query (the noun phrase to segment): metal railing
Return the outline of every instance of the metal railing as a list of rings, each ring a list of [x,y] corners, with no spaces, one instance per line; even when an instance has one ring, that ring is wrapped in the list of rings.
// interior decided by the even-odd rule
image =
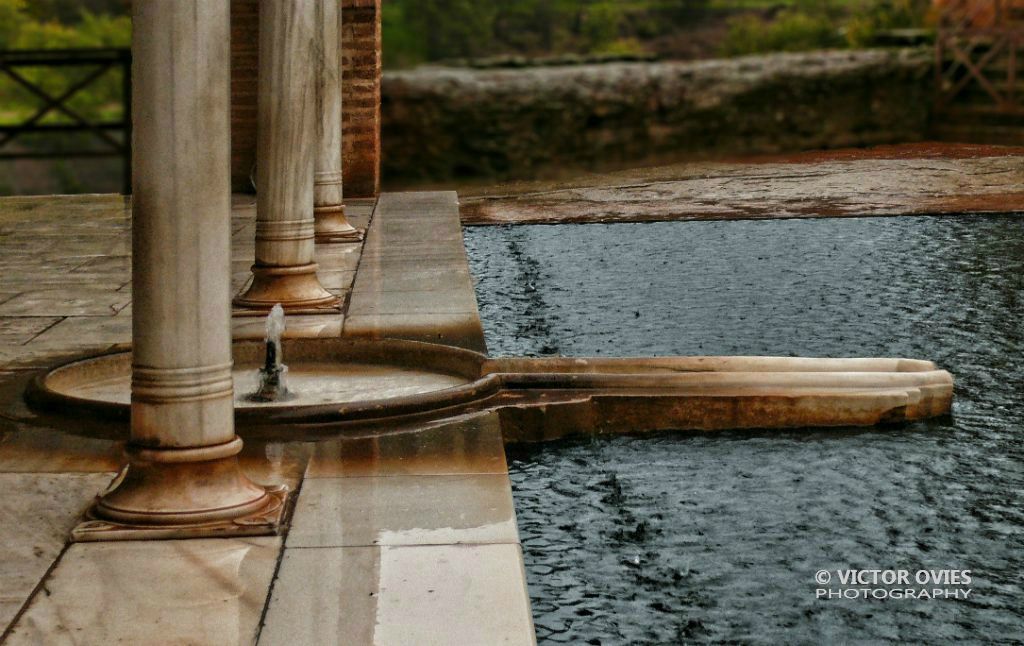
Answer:
[[[5,76],[27,91],[39,101],[38,109],[18,123],[0,125],[0,159],[46,159],[120,156],[123,160],[122,184],[125,195],[131,192],[131,51],[125,47],[104,49],[27,50],[0,51],[0,76]],[[70,100],[116,68],[122,71],[121,94],[121,119],[115,121],[89,118],[70,106]],[[28,148],[21,150],[10,150],[12,142],[22,135],[30,133],[91,133],[91,144],[50,151],[39,151]],[[79,67],[90,68],[84,76],[59,92],[53,92],[26,77],[24,69],[42,67],[58,68]],[[44,118],[52,114],[61,114],[64,120],[60,123],[44,122]],[[121,137],[114,135],[120,130]]]

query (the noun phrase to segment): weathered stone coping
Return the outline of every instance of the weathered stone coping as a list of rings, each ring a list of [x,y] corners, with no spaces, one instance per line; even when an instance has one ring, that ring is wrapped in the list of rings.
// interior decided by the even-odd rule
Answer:
[[[939,144],[928,146],[913,145],[764,158],[753,161],[693,163],[588,176],[569,181],[512,184],[468,191],[462,200],[461,217],[465,225],[756,219],[878,216],[1024,212],[1024,152],[1017,148]]]

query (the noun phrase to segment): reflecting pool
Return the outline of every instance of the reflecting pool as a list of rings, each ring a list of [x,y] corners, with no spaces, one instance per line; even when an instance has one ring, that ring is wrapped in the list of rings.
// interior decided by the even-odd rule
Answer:
[[[1024,634],[1024,505],[1024,215],[485,227],[465,231],[489,350],[496,355],[634,356],[675,355],[894,356],[930,359],[954,374],[957,384],[953,418],[892,428],[669,434],[565,441],[510,451],[510,467],[538,636],[542,643],[609,644],[717,641],[796,643],[878,640],[1019,640]],[[816,600],[815,571],[845,569],[970,569],[972,594],[965,600]]]

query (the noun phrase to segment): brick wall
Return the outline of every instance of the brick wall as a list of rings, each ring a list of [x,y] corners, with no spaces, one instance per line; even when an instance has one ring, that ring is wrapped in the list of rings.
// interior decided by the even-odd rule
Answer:
[[[366,197],[376,195],[380,185],[380,103],[381,47],[380,0],[341,0],[343,14],[342,53],[343,87],[343,165],[346,197]],[[251,191],[249,177],[255,157],[256,145],[258,38],[258,0],[231,0],[232,76],[232,183],[235,191]]]
[[[380,187],[381,129],[381,79],[382,69],[381,0],[342,0],[343,136],[343,165],[346,196],[363,197],[377,195]]]
[[[255,157],[256,143],[258,42],[258,0],[231,0],[231,86],[232,188],[236,191],[252,191],[249,176]]]

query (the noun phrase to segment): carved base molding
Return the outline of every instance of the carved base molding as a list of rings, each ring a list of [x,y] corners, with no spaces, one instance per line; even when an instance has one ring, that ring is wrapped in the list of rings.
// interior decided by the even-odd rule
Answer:
[[[146,525],[116,522],[98,517],[95,503],[86,513],[82,521],[71,532],[71,542],[84,542],[210,538],[273,536],[281,533],[289,492],[287,486],[280,485],[266,488],[266,504],[243,516],[228,520],[186,523],[171,525]]]
[[[350,243],[363,241],[365,230],[353,227],[346,218],[344,205],[336,205],[334,206],[318,206],[314,208],[315,222],[315,239],[317,243]]]
[[[276,304],[280,304],[287,314],[314,314],[338,312],[341,310],[341,299],[324,289],[316,275],[316,264],[312,264],[290,267],[275,267],[256,265],[252,266],[253,278],[246,291],[233,300],[234,316],[265,316]]]

